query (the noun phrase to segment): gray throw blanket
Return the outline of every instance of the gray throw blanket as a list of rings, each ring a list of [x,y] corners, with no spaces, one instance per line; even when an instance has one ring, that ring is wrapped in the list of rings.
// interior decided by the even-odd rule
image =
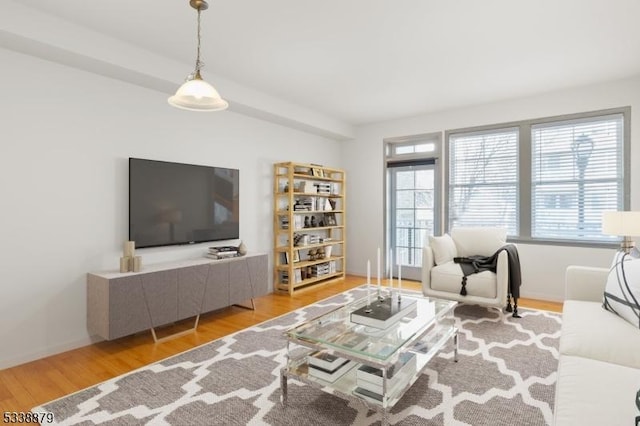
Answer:
[[[497,270],[497,262],[499,253],[503,250],[507,252],[508,266],[509,273],[508,280],[508,293],[506,310],[512,313],[511,304],[511,297],[513,297],[514,303],[513,316],[518,318],[517,309],[517,300],[519,297],[519,291],[521,284],[521,270],[518,252],[516,246],[512,244],[507,244],[498,249],[492,256],[482,256],[478,255],[466,257],[458,257],[454,258],[454,262],[460,264],[463,273],[462,286],[460,293],[462,295],[466,295],[467,276],[476,273],[484,271],[491,271],[495,273]]]

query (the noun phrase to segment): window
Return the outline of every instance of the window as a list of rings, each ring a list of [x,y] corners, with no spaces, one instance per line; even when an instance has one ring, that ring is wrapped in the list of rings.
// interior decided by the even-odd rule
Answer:
[[[516,235],[518,226],[518,128],[507,128],[474,133],[451,134],[449,140],[449,228],[456,226],[506,226],[510,235]]]
[[[532,237],[539,238],[581,240],[612,240],[613,237],[602,235],[601,228],[602,212],[606,210],[623,210],[623,164],[622,160],[623,136],[623,114],[613,115],[561,122],[532,125]],[[556,200],[552,205],[548,201],[551,197]]]
[[[565,243],[612,243],[618,237],[601,234],[601,212],[608,210],[629,210],[629,107],[604,111],[541,119],[446,132],[448,158],[446,176],[448,180],[446,207],[447,229],[456,226],[506,226],[509,237],[524,241],[539,241]]]

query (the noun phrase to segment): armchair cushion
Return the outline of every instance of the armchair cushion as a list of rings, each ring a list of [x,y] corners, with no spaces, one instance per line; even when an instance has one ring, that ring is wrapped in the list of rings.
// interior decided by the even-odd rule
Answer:
[[[429,236],[429,245],[433,251],[434,257],[434,261],[436,265],[441,265],[451,261],[458,256],[456,247],[454,241],[450,235],[445,233],[444,235],[440,236]]]
[[[453,262],[449,262],[435,267],[431,270],[431,289],[439,291],[443,291],[456,294],[460,293],[463,274],[459,264]],[[496,274],[490,271],[484,271],[479,273],[468,276],[466,289],[468,295],[489,298],[497,298],[496,279]]]

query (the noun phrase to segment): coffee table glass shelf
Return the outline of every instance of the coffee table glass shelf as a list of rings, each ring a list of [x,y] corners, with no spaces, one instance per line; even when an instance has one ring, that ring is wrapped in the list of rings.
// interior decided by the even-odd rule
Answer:
[[[386,329],[380,329],[351,322],[351,313],[367,305],[368,298],[357,300],[297,326],[287,331],[287,364],[281,370],[281,389],[282,403],[286,406],[288,398],[287,381],[291,378],[346,399],[363,401],[368,408],[383,413],[383,424],[388,424],[389,411],[418,378],[428,363],[447,342],[453,341],[454,361],[457,361],[458,345],[457,331],[452,314],[457,302],[424,297],[421,293],[403,292],[402,299],[408,298],[416,301],[416,307]],[[321,358],[340,368],[319,371],[323,374],[317,374],[318,363],[315,358]],[[379,303],[375,288],[371,293],[371,304]],[[388,291],[382,291],[383,296],[389,297]],[[367,376],[367,372],[379,377]]]

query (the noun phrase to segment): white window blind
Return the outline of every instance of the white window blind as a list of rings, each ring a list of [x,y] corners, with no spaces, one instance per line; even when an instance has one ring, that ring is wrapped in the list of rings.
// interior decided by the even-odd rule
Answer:
[[[451,134],[449,138],[449,229],[455,226],[500,226],[506,228],[508,235],[518,235],[518,148],[519,132],[518,128],[506,128],[480,132]]]
[[[617,237],[603,235],[601,231],[601,213],[606,210],[623,210],[623,113],[561,122],[532,125],[532,237],[569,240],[611,241]]]

